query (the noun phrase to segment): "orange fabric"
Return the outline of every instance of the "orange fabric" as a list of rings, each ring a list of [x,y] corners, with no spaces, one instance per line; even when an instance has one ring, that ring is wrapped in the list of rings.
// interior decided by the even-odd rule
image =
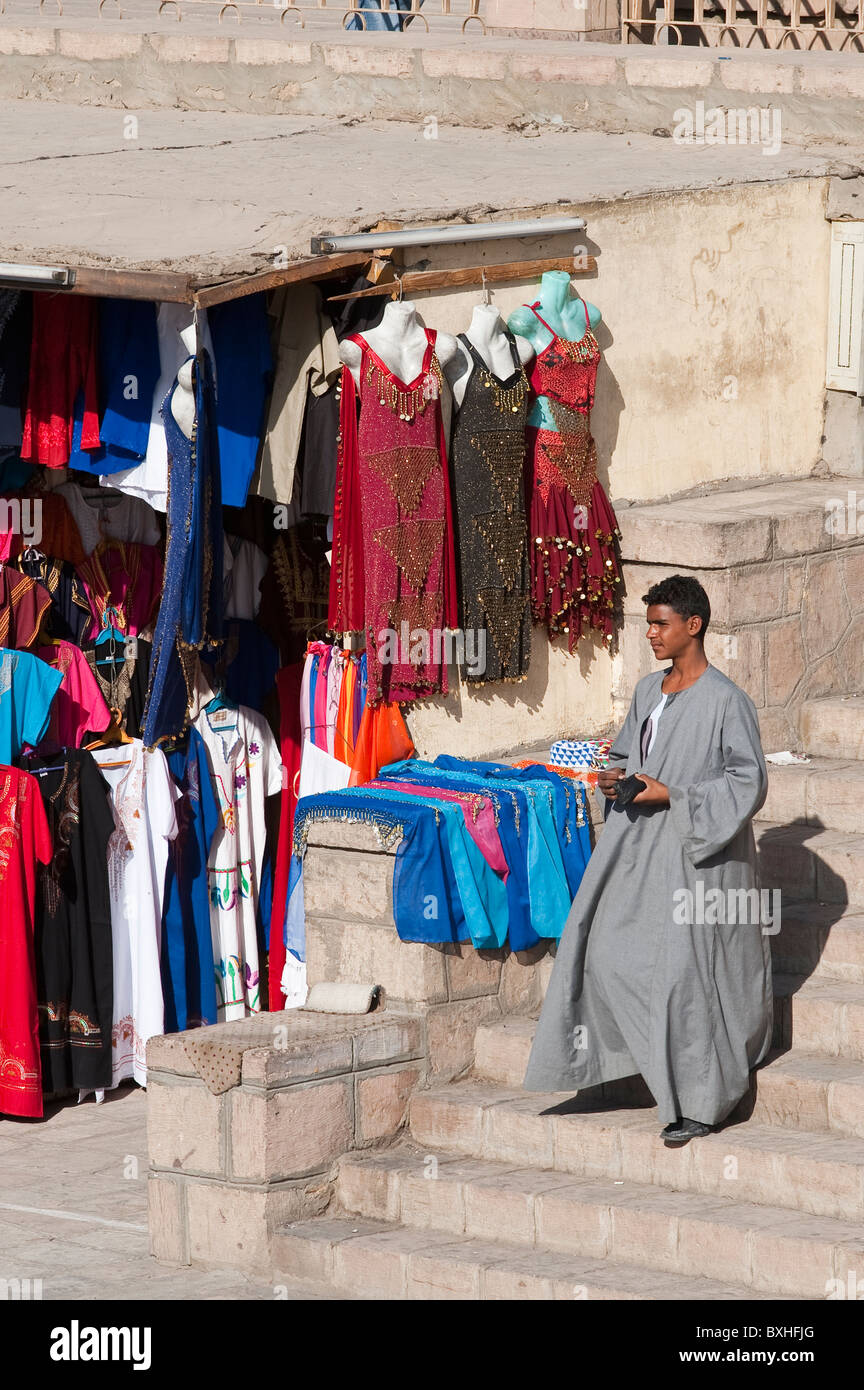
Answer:
[[[353,756],[352,735],[353,731],[353,713],[357,679],[357,664],[351,660],[350,652],[343,652],[346,660],[340,691],[340,696],[335,729],[334,756],[350,766]]]
[[[534,759],[524,759],[513,763],[514,768],[521,768],[540,765],[564,777],[568,777],[572,780],[577,780],[591,788],[597,787],[598,769],[591,769],[584,767],[573,768],[545,763],[539,763]]]
[[[357,739],[349,782],[349,786],[357,786],[374,779],[382,766],[414,755],[415,749],[398,706],[394,703],[383,703],[374,708],[367,700],[362,717]]]

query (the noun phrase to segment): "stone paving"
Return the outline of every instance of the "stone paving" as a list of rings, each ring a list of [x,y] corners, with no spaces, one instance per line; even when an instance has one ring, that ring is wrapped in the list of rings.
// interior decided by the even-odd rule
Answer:
[[[98,1107],[92,1097],[79,1106],[72,1101],[49,1105],[43,1122],[0,1117],[0,1281],[41,1279],[43,1300],[293,1300],[339,1296],[298,1284],[266,1285],[235,1271],[202,1270],[159,1264],[149,1255],[146,1208],[147,1167],[145,1125],[146,1094],[141,1089],[121,1086]]]

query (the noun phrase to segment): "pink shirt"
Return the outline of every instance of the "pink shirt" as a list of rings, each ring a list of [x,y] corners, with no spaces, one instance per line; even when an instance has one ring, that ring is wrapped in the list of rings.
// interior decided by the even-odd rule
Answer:
[[[60,641],[58,645],[39,646],[35,654],[63,675],[62,683],[52,704],[48,729],[38,748],[43,752],[52,752],[64,747],[80,747],[86,731],[101,732],[111,723],[111,714],[85,656],[79,648],[67,641]]]

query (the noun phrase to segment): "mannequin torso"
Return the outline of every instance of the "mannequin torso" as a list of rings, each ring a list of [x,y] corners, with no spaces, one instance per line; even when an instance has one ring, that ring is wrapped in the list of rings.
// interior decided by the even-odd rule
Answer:
[[[539,299],[538,312],[549,328],[545,326],[530,307],[523,306],[514,311],[508,319],[508,325],[517,338],[525,338],[538,355],[552,343],[554,334],[567,341],[576,342],[583,338],[589,325],[593,333],[602,318],[599,309],[572,292],[570,276],[566,271],[552,271],[542,274]],[[550,430],[557,429],[547,398],[540,395],[536,401],[529,416],[529,426]],[[589,322],[586,326],[586,308]]]
[[[418,317],[416,305],[410,302],[391,301],[385,307],[381,323],[362,334],[366,342],[395,377],[405,385],[412,385],[421,373],[427,346],[426,332]],[[350,371],[362,397],[362,384],[360,378],[362,349],[355,343],[346,338],[340,343],[339,352],[340,358]],[[458,353],[459,346],[454,336],[443,333],[437,333],[435,352],[443,372]],[[450,416],[450,404],[446,391],[441,403],[445,438],[449,438]]]
[[[192,377],[196,340],[194,324],[183,330],[179,335],[190,356],[180,367],[177,374],[177,384],[171,396],[170,407],[173,418],[186,438],[191,441],[195,417],[195,398]]]
[[[505,380],[513,375],[513,363],[510,342],[504,330],[504,325],[498,310],[493,305],[475,305],[471,323],[466,335],[492,374],[500,380]],[[473,364],[471,355],[457,338],[457,353],[447,366],[446,375],[452,390],[457,409],[461,406]],[[534,349],[528,338],[524,336],[516,340],[518,354],[523,366],[530,361],[534,354]]]

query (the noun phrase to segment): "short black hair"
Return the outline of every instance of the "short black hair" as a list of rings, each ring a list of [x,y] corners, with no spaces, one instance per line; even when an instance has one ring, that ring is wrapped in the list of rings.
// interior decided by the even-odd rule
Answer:
[[[702,585],[692,576],[672,575],[651,586],[641,601],[647,605],[665,605],[684,618],[696,616],[702,620],[702,627],[697,635],[704,644],[704,637],[709,625],[711,612],[708,596]]]

